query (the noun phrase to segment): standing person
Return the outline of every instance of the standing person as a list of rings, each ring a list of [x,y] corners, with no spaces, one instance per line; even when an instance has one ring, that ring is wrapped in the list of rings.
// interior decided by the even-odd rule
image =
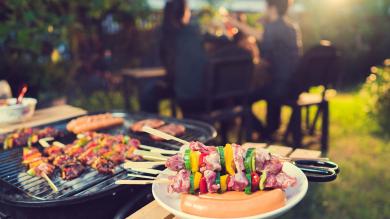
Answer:
[[[160,56],[164,66],[167,71],[167,79],[168,87],[171,87],[178,102],[185,112],[187,108],[195,111],[197,107],[201,107],[201,104],[195,104],[201,101],[203,94],[203,77],[207,61],[206,54],[203,45],[203,37],[201,34],[199,26],[191,22],[191,12],[186,0],[169,0],[166,4],[164,10],[163,24],[161,29]],[[143,105],[147,105],[143,108],[150,108],[158,98],[154,98],[162,93],[158,89],[154,92],[146,92],[145,99],[141,100],[141,110]],[[152,99],[152,101],[147,101],[147,99]]]

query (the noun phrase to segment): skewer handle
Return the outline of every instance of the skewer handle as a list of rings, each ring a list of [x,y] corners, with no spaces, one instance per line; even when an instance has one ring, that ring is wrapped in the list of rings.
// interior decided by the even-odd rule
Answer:
[[[153,180],[157,178],[155,177],[150,176],[135,174],[129,174],[131,173],[127,174],[127,176],[132,177],[141,178],[148,179],[152,179]]]
[[[189,142],[184,140],[168,134],[159,130],[151,128],[152,127],[145,126],[142,128],[142,132],[143,131],[150,134],[154,135],[166,140],[174,140],[180,143],[185,144],[189,144]]]
[[[158,179],[154,180],[117,180],[115,183],[115,184],[120,185],[143,185],[155,183],[167,183],[170,181],[167,179]]]
[[[42,172],[42,175],[41,176],[46,180],[48,184],[55,193],[56,193],[58,192],[58,188],[56,186],[52,181],[47,175],[46,173]]]
[[[132,168],[152,168],[156,166],[163,165],[165,164],[165,161],[148,162],[137,162],[129,161],[125,163],[124,162],[123,166],[125,169]]]
[[[323,162],[327,161],[330,161],[330,159],[326,157],[320,158],[302,158],[296,157],[298,158],[291,158],[292,161],[301,160],[306,160],[321,161],[325,161]]]
[[[157,175],[161,173],[163,171],[153,169],[143,168],[131,168],[130,170],[138,172],[146,173],[151,174]]]
[[[178,151],[176,150],[169,150],[163,149],[156,147],[149,146],[145,145],[140,145],[140,148],[146,150],[150,150],[150,152],[153,152],[163,154],[174,155],[178,153]]]
[[[136,155],[141,155],[144,159],[149,160],[161,161],[165,161],[170,157],[164,156],[158,153],[154,153],[149,151],[137,150],[135,150],[134,153]]]

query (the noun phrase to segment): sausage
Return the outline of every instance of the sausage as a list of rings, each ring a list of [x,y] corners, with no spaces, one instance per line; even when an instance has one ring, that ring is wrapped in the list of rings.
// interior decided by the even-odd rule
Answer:
[[[123,118],[115,117],[108,113],[104,114],[100,114],[91,116],[84,116],[70,121],[67,125],[67,130],[76,134],[88,131],[94,131],[114,126],[123,124],[124,122]]]
[[[72,120],[68,123],[66,128],[67,128],[68,131],[73,131],[73,129],[79,125],[83,124],[87,122],[92,122],[98,120],[109,118],[112,118],[112,115],[109,113],[104,113],[106,114],[101,114],[89,116],[83,116]]]
[[[73,132],[77,134],[89,131],[94,131],[102,129],[107,128],[114,126],[120,125],[124,123],[123,118],[117,118],[113,117],[111,118],[110,118],[99,120],[92,122],[87,122],[83,124],[80,124],[73,129]]]
[[[221,194],[207,194],[198,196],[189,194],[182,194],[180,206],[182,211],[189,214],[203,217],[222,218],[231,218],[251,216],[271,211],[283,207],[286,201],[285,193],[280,189],[274,189],[269,191],[258,191],[250,195],[248,195],[242,192],[231,191]]]

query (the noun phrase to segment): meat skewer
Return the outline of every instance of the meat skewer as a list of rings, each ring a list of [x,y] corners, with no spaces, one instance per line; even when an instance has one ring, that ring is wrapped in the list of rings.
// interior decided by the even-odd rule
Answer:
[[[114,174],[116,166],[124,162],[128,159],[135,161],[144,159],[142,152],[153,153],[146,151],[139,150],[140,142],[136,139],[132,139],[128,136],[118,135],[115,136],[101,133],[89,132],[78,135],[76,140],[72,143],[67,145],[57,142],[53,142],[51,146],[48,142],[48,147],[44,147],[42,154],[37,148],[32,147],[23,149],[23,164],[27,166],[29,175],[39,176],[45,178],[49,175],[57,168],[61,171],[61,178],[65,180],[70,180],[76,178],[81,175],[88,166],[104,174]],[[160,155],[161,159],[166,160],[168,157]]]
[[[27,145],[30,146],[35,143],[39,141],[40,139],[48,137],[55,137],[61,134],[58,130],[52,127],[47,127],[42,129],[32,128],[26,128],[20,129],[12,133],[5,135],[0,135],[0,143],[3,143],[3,147],[6,151],[6,149],[10,149],[16,146],[23,146]]]
[[[48,176],[52,174],[55,168],[56,167],[50,164],[49,164],[47,159],[43,157],[41,153],[35,148],[23,148],[23,163],[28,166],[29,170],[27,172],[28,175],[41,177],[45,179],[46,180],[48,184],[54,192],[58,192],[58,189]]]
[[[206,146],[198,142],[191,142],[189,146],[190,148],[185,151],[184,155],[179,154],[167,159],[166,166],[170,169],[177,172],[175,176],[169,176],[169,192],[184,193],[190,193],[194,194],[198,189],[200,193],[208,193],[223,192],[231,190],[240,191],[244,191],[249,194],[257,190],[263,190],[267,188],[278,188],[285,189],[295,184],[296,179],[287,175],[282,169],[282,161],[273,156],[267,151],[261,148],[254,149],[254,148],[247,149],[235,144],[228,144],[224,147]],[[151,174],[150,169],[147,171],[142,168],[132,168],[133,170]],[[137,184],[142,182],[127,181],[129,182],[117,182],[123,184]]]

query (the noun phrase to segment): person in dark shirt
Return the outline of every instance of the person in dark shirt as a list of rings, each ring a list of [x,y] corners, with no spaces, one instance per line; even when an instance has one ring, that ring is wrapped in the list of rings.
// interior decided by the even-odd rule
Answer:
[[[267,87],[264,91],[263,95],[267,101],[267,134],[271,134],[277,130],[280,126],[281,106],[281,102],[285,99],[289,97],[289,92],[293,74],[296,69],[301,53],[302,43],[300,30],[298,25],[290,20],[286,15],[289,7],[292,1],[286,0],[267,0],[267,11],[268,23],[265,24],[262,39],[260,46],[260,52],[268,67],[267,70],[269,72],[271,80]]]
[[[194,22],[191,22],[191,12],[186,0],[168,0],[164,9],[164,15],[161,29],[160,50],[160,58],[167,72],[166,85],[163,87],[170,87],[176,98],[179,104],[184,102],[187,103],[196,102],[202,99],[203,94],[202,83],[207,61],[206,54],[203,45],[203,37],[201,34],[199,26]],[[164,86],[157,86],[154,93],[148,91],[141,103],[141,109],[148,109],[145,111],[150,111],[157,106],[158,96],[163,93],[161,89],[157,89]]]

